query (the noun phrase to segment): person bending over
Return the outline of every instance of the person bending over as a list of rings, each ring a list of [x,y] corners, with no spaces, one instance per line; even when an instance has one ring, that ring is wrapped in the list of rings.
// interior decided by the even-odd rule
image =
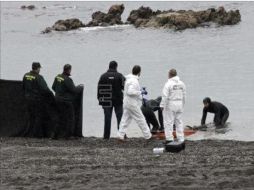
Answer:
[[[145,117],[147,123],[151,130],[151,132],[153,134],[157,133],[158,132],[164,132],[163,117],[162,112],[160,108],[160,105],[162,97],[160,96],[155,99],[151,99],[144,102],[141,107],[142,112]],[[154,112],[155,112],[158,111],[158,113],[159,123],[156,117]],[[153,125],[152,130],[150,126],[150,125],[151,124]],[[160,122],[160,126],[159,124]]]
[[[206,118],[207,116],[207,112],[214,113],[214,122],[215,126],[224,126],[229,116],[229,112],[226,106],[225,106],[221,103],[220,102],[212,101],[211,100],[209,97],[205,97],[207,98],[204,98],[203,103],[204,104],[203,113],[201,121],[201,125],[205,125]]]

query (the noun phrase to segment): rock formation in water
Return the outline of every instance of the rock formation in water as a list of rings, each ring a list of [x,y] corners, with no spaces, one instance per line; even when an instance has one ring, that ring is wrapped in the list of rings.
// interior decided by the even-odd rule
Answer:
[[[59,20],[51,27],[47,27],[44,31],[41,32],[44,33],[48,33],[52,31],[52,30],[59,31],[66,31],[78,29],[78,28],[83,27],[86,25],[84,24],[80,20],[76,18],[71,18],[73,19]]]
[[[41,33],[48,33],[52,31],[52,30],[59,31],[67,31],[77,29],[81,27],[85,27],[102,26],[118,25],[123,24],[122,19],[121,21],[121,16],[124,10],[124,5],[122,4],[120,5],[115,5],[111,6],[107,13],[104,13],[100,11],[94,12],[92,15],[92,21],[90,21],[87,25],[83,24],[80,20],[75,18],[71,19],[63,20],[58,20],[52,27],[48,27]]]
[[[20,8],[24,10],[26,9],[30,10],[34,10],[35,8],[35,6],[33,5],[27,5],[29,6],[22,5]]]
[[[92,15],[92,21],[89,22],[86,26],[86,27],[97,26],[103,26],[118,25],[123,24],[122,19],[121,21],[121,16],[125,8],[123,4],[119,5],[115,5],[111,6],[109,10],[108,9],[108,13],[104,13],[100,11],[94,12]]]
[[[209,23],[213,22],[219,25],[231,25],[236,24],[241,21],[241,16],[239,10],[231,11],[225,11],[224,7],[220,7],[217,9],[212,8],[202,11],[194,11],[190,10],[186,11],[185,10],[173,11],[175,10],[161,11],[160,10],[154,11],[148,7],[140,7],[139,9],[131,11],[131,12],[127,20],[129,24],[133,24],[136,27],[143,27],[166,28],[170,28],[178,30],[183,30],[189,28],[195,28],[199,26],[203,26],[205,23]]]
[[[176,11],[171,9],[166,11],[159,11],[161,10],[154,11],[149,7],[143,7],[143,6],[138,9],[131,11],[126,23],[134,25],[136,27],[143,27],[164,28],[168,28],[178,30],[183,30],[189,28],[195,28],[201,26],[209,26],[211,22],[220,25],[232,25],[236,24],[241,21],[241,16],[239,10],[231,10],[227,12],[223,7],[219,7],[218,9],[212,8],[203,11],[183,10]],[[106,26],[115,25],[119,25],[123,24],[121,17],[125,7],[122,3],[121,5],[115,5],[111,6],[107,14],[100,11],[94,12],[92,15],[92,19],[89,23],[85,25],[78,19],[58,20],[52,27],[48,27],[41,33],[47,33],[53,30],[58,31],[67,31],[77,29],[81,27]]]

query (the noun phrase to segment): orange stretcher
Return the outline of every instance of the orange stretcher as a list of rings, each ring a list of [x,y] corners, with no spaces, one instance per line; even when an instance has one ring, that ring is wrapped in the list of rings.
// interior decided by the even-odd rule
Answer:
[[[197,130],[195,130],[186,128],[185,127],[184,132],[185,137],[188,136],[195,134]],[[165,139],[165,135],[164,132],[160,132],[160,133],[153,134],[154,137],[158,139],[162,139],[161,140]],[[176,131],[173,131],[174,138],[176,138]]]

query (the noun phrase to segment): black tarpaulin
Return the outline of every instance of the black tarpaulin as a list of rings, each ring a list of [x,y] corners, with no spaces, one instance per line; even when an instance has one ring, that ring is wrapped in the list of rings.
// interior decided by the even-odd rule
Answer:
[[[4,80],[0,79],[0,136],[4,137],[18,136],[22,137],[27,135],[30,129],[29,126],[29,118],[27,102],[25,99],[22,87],[22,81],[18,81]],[[43,136],[47,137],[47,133],[51,130],[54,130],[57,135],[62,128],[59,124],[61,119],[57,109],[56,104],[46,102],[47,106],[47,113],[49,113],[49,118],[58,118],[56,119],[52,119],[51,122],[46,122],[43,127],[47,131]],[[82,111],[83,97],[83,86],[82,91],[78,96],[75,101],[74,105],[75,113],[75,122],[74,135],[71,136],[75,136],[82,137],[82,119],[83,115]],[[52,126],[59,126],[56,128],[52,128]],[[64,126],[63,128],[68,128],[68,126]]]

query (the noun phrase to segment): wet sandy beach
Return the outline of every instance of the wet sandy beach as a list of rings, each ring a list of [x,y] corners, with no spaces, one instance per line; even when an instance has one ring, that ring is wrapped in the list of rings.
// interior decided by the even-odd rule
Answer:
[[[152,149],[160,144],[159,140],[147,143],[142,139],[137,138],[129,139],[125,144],[117,143],[116,139],[111,139],[108,141],[96,138],[86,138],[66,141],[62,140],[35,139],[15,138],[1,138],[0,160],[1,164],[1,189],[159,189],[253,189],[254,185],[254,142],[224,141],[214,140],[192,141],[187,141],[185,150],[179,153],[165,153],[159,156],[153,154]]]

